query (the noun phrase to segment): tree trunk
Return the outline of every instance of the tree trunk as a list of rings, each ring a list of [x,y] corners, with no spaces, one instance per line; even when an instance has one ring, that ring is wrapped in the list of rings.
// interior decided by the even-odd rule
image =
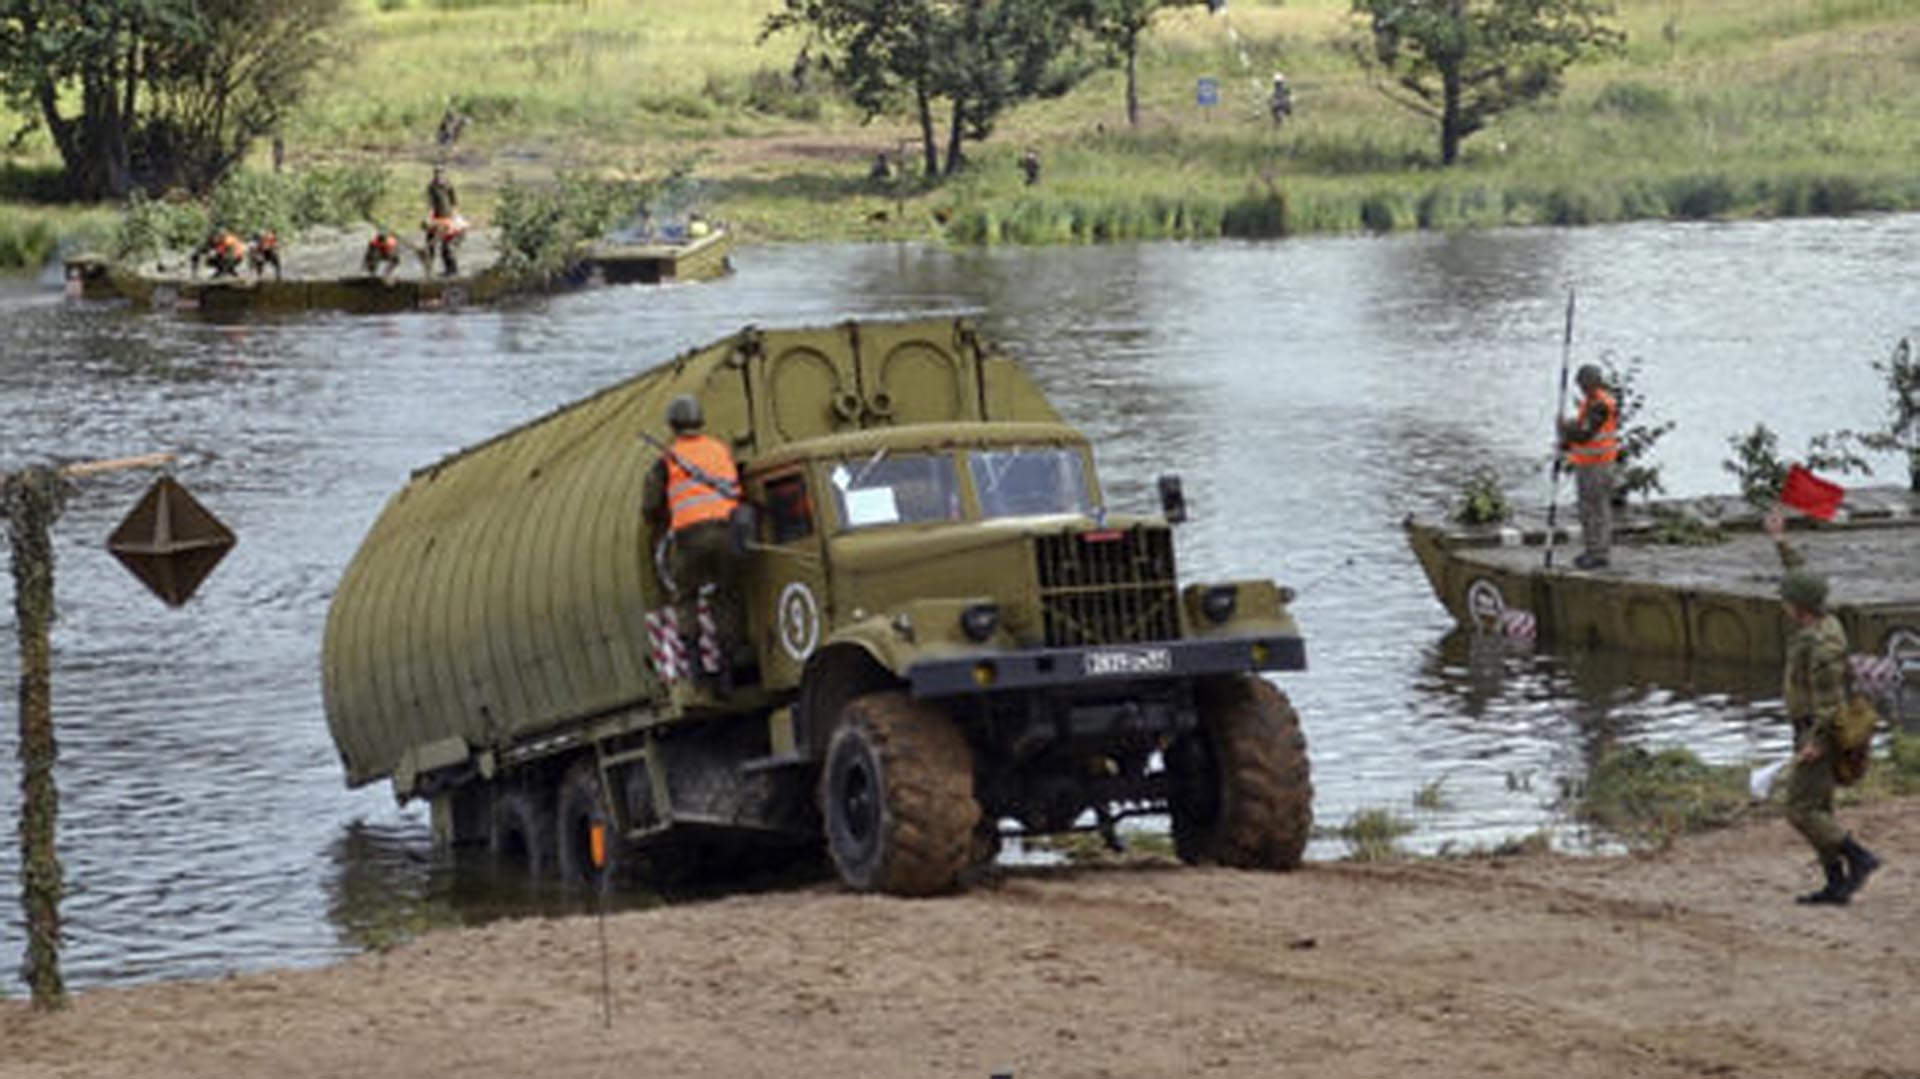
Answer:
[[[57,802],[54,769],[57,754],[50,700],[50,626],[53,616],[53,551],[49,531],[60,510],[63,480],[52,469],[33,468],[0,480],[0,512],[4,512],[11,544],[20,662],[19,705],[21,780],[21,895],[27,939],[22,975],[30,987],[33,1005],[41,1010],[57,1010],[65,1005],[65,990],[59,967],[61,936],[59,906],[64,883],[55,845]]]
[[[952,103],[948,151],[945,172],[950,177],[966,165],[963,149],[964,129],[962,100],[957,97]]]
[[[932,116],[930,96],[924,86],[916,86],[916,101],[922,137],[925,160],[925,175],[928,180],[937,180],[940,174],[938,149]]]
[[[1441,126],[1441,153],[1443,166],[1451,166],[1456,162],[1463,135],[1463,117],[1461,111],[1461,81],[1459,69],[1456,63],[1443,71],[1443,106]]]
[[[1127,43],[1126,86],[1126,104],[1129,128],[1137,128],[1139,120],[1139,108],[1137,84],[1137,37],[1130,36]]]

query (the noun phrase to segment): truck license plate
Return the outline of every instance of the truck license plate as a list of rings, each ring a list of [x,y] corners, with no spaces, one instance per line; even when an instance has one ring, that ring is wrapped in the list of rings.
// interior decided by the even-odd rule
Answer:
[[[1172,669],[1171,650],[1164,648],[1091,651],[1084,655],[1083,670],[1086,676],[1136,675],[1169,673]]]

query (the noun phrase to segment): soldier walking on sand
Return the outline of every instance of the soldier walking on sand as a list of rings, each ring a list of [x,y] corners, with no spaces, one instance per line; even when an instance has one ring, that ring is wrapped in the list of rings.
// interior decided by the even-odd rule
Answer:
[[[1787,646],[1782,695],[1795,732],[1795,750],[1788,783],[1787,819],[1816,852],[1826,880],[1823,888],[1796,898],[1802,904],[1845,905],[1880,865],[1879,859],[1843,830],[1834,816],[1835,762],[1840,755],[1836,727],[1847,693],[1847,642],[1843,626],[1826,609],[1827,579],[1805,568],[1803,555],[1786,540],[1781,512],[1777,507],[1764,520],[1785,570],[1779,591],[1793,630]]]
[[[1618,456],[1619,409],[1615,396],[1604,386],[1602,370],[1595,364],[1585,364],[1577,372],[1577,382],[1584,396],[1574,417],[1561,419],[1561,446],[1574,473],[1584,551],[1573,561],[1577,569],[1599,569],[1609,565],[1612,525],[1613,466]]]

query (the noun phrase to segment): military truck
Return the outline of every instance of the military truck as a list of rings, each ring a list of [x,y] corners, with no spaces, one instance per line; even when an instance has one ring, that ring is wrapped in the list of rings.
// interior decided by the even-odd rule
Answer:
[[[1279,871],[1298,865],[1311,826],[1310,762],[1294,708],[1259,671],[1305,669],[1305,646],[1287,607],[1292,594],[1267,579],[1178,584],[1172,526],[1185,515],[1176,477],[1162,477],[1160,517],[1125,516],[1106,510],[1087,438],[1063,422],[1032,378],[964,321],[938,320],[739,332],[417,471],[384,509],[340,581],[329,612],[323,661],[325,712],[351,786],[387,779],[400,800],[427,799],[438,841],[484,847],[540,876],[667,875],[718,854],[823,846],[848,887],[905,895],[942,893],[994,858],[1003,836],[1099,830],[1113,840],[1117,820],[1165,814],[1182,860]],[[732,445],[754,521],[737,546],[744,635],[723,682],[690,672],[661,628],[675,589],[640,505],[670,401],[683,394],[702,404],[707,433]]]

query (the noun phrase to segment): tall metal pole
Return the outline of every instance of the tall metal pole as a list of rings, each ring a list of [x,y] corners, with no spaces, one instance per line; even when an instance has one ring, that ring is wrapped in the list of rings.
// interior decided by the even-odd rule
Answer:
[[[27,937],[23,974],[30,987],[33,1005],[45,1011],[64,1007],[66,996],[59,965],[61,930],[59,906],[63,890],[63,874],[55,846],[58,796],[54,776],[57,749],[51,711],[50,630],[54,609],[52,527],[62,508],[67,484],[52,468],[36,467],[0,477],[0,510],[5,514],[10,542],[20,656],[19,711],[22,808],[20,826],[23,904]]]
[[[1575,290],[1570,287],[1566,307],[1562,362],[1559,374],[1558,400],[1554,415],[1554,454],[1552,472],[1551,501],[1549,507],[1544,564],[1547,569],[1553,568],[1557,534],[1556,527],[1559,482],[1564,468],[1565,457],[1561,449],[1560,425],[1565,411],[1575,310]]]

